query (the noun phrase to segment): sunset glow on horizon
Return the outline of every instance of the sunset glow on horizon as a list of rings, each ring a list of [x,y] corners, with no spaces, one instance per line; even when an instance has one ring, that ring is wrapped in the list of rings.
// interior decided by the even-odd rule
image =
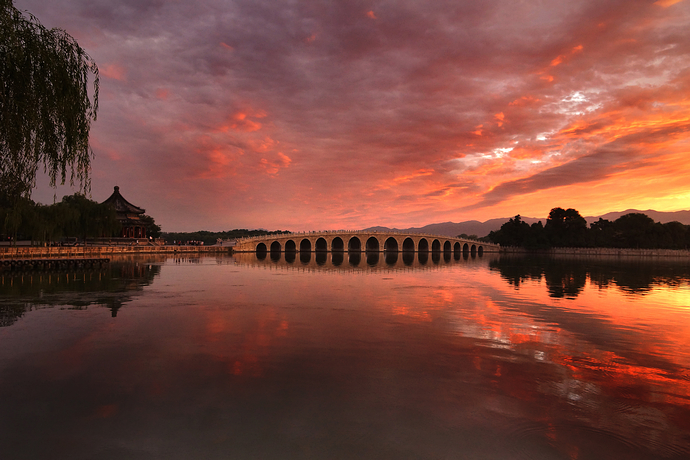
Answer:
[[[117,185],[126,199],[146,210],[165,231],[224,230],[243,228],[303,230],[363,228],[378,225],[402,228],[449,221],[484,220],[517,215],[545,218],[552,207],[575,208],[584,216],[631,209],[690,210],[690,0],[630,0],[536,2],[531,0],[430,2],[414,1],[283,2],[255,0],[217,0],[193,1],[15,0],[15,7],[32,12],[45,27],[61,27],[77,39],[100,67],[101,105],[90,135],[94,153],[91,198],[103,202]],[[74,191],[68,187],[52,189],[40,180],[33,199],[46,204]]]

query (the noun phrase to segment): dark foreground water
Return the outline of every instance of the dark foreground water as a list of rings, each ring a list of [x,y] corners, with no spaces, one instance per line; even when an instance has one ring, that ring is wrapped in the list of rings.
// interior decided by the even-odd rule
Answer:
[[[120,259],[103,269],[0,274],[0,459],[650,459],[690,459],[690,261],[675,259],[523,259],[492,256],[456,258],[441,255],[377,257],[339,255],[267,256],[261,261],[254,255],[230,257]]]

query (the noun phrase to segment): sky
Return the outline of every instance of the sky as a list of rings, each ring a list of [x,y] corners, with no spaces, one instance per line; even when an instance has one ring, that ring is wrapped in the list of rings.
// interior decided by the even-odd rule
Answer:
[[[255,228],[292,230],[357,229],[377,225],[401,228],[437,223],[521,216],[546,217],[552,207],[576,208],[584,217],[629,209],[672,211],[690,208],[690,0],[451,0],[344,1],[256,0],[15,0],[15,7],[33,13],[46,27],[59,27],[72,34],[100,68],[100,108],[90,133],[93,151],[91,199],[104,202],[117,184],[124,198],[145,209],[165,231],[221,230]],[[75,191],[67,187],[49,188],[47,178],[40,178],[32,198],[45,204]]]

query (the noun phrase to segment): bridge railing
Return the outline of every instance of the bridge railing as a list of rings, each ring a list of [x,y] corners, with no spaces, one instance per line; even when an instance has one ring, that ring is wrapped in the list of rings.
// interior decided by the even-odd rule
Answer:
[[[339,235],[348,234],[384,235],[397,236],[401,235],[427,238],[460,240],[479,243],[484,245],[497,246],[496,244],[482,241],[472,238],[449,237],[444,235],[437,235],[422,233],[411,233],[388,231],[347,230],[325,230],[321,231],[299,232],[284,233],[271,235],[266,235],[247,237],[237,239],[237,244],[248,243],[254,241],[261,241],[271,239],[295,238],[304,237],[327,236],[335,234]]]

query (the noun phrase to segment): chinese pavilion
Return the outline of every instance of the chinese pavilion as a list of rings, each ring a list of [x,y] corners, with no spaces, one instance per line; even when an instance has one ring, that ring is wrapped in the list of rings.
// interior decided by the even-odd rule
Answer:
[[[111,205],[116,211],[117,218],[121,224],[122,228],[120,236],[126,238],[146,238],[146,231],[145,224],[140,220],[141,215],[145,213],[145,210],[134,205],[123,198],[119,191],[119,186],[115,186],[113,194],[101,204]]]

